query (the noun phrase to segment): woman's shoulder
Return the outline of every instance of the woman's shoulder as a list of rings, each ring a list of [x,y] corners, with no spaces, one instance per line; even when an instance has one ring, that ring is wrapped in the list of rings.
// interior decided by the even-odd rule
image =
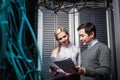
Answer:
[[[71,45],[74,49],[79,50],[80,48],[79,47],[73,44]]]
[[[79,52],[80,54],[80,48],[77,46],[73,44],[71,44],[72,49],[75,51],[76,51],[77,54]]]
[[[55,47],[57,48],[53,48],[52,52],[56,52],[57,51],[59,47]]]
[[[51,57],[55,57],[55,56],[57,53],[59,47],[57,47],[53,49],[51,55]]]

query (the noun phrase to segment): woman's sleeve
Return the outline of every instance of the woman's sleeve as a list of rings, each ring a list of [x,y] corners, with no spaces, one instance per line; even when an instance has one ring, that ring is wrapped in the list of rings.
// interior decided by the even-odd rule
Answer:
[[[77,54],[77,62],[76,60],[77,66],[79,66],[81,65],[81,53],[79,48],[76,49],[78,49]]]

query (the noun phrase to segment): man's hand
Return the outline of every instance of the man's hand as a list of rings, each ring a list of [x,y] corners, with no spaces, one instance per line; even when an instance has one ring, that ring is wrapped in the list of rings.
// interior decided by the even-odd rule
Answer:
[[[74,73],[65,73],[65,76],[69,76],[73,74]]]
[[[77,74],[84,74],[85,70],[85,68],[79,66],[75,66],[75,71],[76,69]]]

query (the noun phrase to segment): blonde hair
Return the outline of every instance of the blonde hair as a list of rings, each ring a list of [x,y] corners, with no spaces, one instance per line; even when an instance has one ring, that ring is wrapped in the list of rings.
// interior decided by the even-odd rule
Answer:
[[[58,36],[57,38],[58,34],[62,33],[60,32],[65,32],[69,37],[69,34],[67,30],[63,27],[58,28],[54,33],[54,37],[55,35],[56,40],[58,40]],[[57,58],[59,58],[59,53],[61,48],[61,44],[60,43],[58,47],[57,50],[58,48],[57,54]]]
[[[61,27],[57,29],[54,33],[56,40],[58,40],[58,36],[57,38],[58,34],[60,34],[61,32],[65,32],[69,37],[69,34],[67,30],[63,27]]]

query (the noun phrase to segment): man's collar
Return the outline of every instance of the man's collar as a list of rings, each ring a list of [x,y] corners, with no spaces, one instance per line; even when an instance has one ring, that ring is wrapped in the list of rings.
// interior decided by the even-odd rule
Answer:
[[[98,40],[96,39],[92,40],[88,45],[88,50],[90,48],[98,42]]]

